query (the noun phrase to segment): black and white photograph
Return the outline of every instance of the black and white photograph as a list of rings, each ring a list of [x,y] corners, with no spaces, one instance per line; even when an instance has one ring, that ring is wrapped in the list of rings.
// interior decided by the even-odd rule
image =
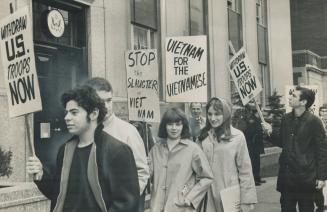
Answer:
[[[327,212],[327,1],[323,0],[1,0],[0,13],[0,212]]]

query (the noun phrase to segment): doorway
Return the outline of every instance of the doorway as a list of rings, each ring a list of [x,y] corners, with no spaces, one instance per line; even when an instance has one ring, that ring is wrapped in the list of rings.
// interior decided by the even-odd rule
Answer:
[[[66,128],[64,120],[64,108],[61,104],[60,98],[63,93],[84,81],[87,77],[86,64],[83,64],[84,59],[83,57],[84,53],[83,49],[36,45],[35,48],[36,67],[38,75],[43,111],[34,114],[34,142],[36,154],[42,162],[45,167],[51,170],[55,166],[57,153],[61,145],[62,145],[71,137]]]

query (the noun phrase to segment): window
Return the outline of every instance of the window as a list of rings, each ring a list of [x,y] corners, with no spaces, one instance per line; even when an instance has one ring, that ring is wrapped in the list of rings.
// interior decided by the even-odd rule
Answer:
[[[257,0],[256,7],[256,15],[257,23],[263,26],[266,26],[267,24],[267,5],[266,0]]]
[[[155,41],[155,33],[153,30],[138,26],[132,24],[131,32],[132,34],[132,48],[135,49],[151,49],[156,48]]]
[[[157,0],[131,0],[131,22],[134,24],[142,26],[153,29],[153,30],[157,30],[158,25],[157,20],[158,20],[157,13]]]
[[[261,92],[261,101],[264,106],[267,103],[268,99],[268,98],[271,94],[270,74],[269,71],[269,70],[266,64],[259,63],[259,67],[261,78],[261,83],[263,88],[263,92]]]
[[[205,26],[204,13],[205,15],[204,8],[205,8],[203,0],[189,0],[189,6],[190,10],[189,14],[190,18],[189,23],[190,21],[190,35],[204,35],[205,33]]]
[[[241,0],[228,0],[228,31],[229,39],[232,43],[234,47],[235,51],[237,51],[243,46],[243,42],[242,15],[241,16],[242,7]]]
[[[242,4],[241,0],[227,0],[227,4],[228,8],[229,9],[239,14],[243,13],[242,12]]]

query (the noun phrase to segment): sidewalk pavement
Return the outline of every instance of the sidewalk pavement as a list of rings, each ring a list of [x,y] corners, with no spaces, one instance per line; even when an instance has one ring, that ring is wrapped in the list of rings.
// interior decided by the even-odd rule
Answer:
[[[255,206],[255,209],[250,212],[281,212],[279,200],[280,198],[280,193],[276,191],[276,189],[277,177],[269,177],[267,178],[262,178],[267,181],[259,186],[256,186],[257,192],[258,202]]]

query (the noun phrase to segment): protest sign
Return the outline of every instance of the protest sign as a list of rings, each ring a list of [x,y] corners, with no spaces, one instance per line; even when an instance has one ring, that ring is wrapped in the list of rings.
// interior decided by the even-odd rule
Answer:
[[[248,57],[244,48],[241,48],[231,59],[229,62],[228,67],[232,76],[234,82],[238,92],[241,98],[243,105],[245,105],[262,91],[262,87],[259,78],[257,77],[252,65],[249,60]]]
[[[7,93],[9,110],[9,116],[14,117],[42,110],[41,100],[37,75],[35,65],[34,51],[32,33],[32,21],[30,17],[28,7],[19,10],[0,21],[1,36],[0,45],[0,49],[4,73],[5,75],[5,84]]]
[[[166,102],[191,102],[195,101],[200,102],[207,102],[207,51],[206,36],[187,36],[183,37],[166,37]]]
[[[315,100],[311,107],[310,106],[309,111],[318,116],[319,116],[319,109],[320,105],[319,96],[320,92],[318,86],[316,85],[304,85],[300,87],[304,87],[312,90],[315,94]],[[296,87],[297,86],[292,85],[289,85],[285,86],[285,108],[287,113],[292,111],[292,109],[289,104],[289,97],[294,91]]]
[[[126,51],[125,56],[127,75],[128,106],[129,112],[129,120],[139,121],[154,122],[160,122],[159,92],[158,75],[157,50],[136,50],[134,51]]]

